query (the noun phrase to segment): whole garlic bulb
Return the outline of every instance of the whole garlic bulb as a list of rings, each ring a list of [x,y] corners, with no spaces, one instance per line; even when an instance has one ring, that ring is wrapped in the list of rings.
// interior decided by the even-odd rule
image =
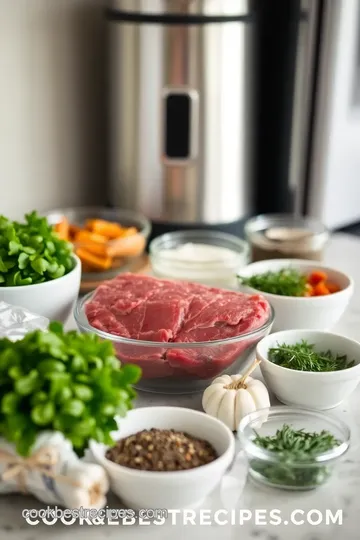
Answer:
[[[216,378],[204,392],[202,400],[202,405],[205,412],[210,415],[219,419],[233,431],[237,430],[240,420],[248,414],[257,410],[270,407],[269,393],[265,385],[260,381],[249,376],[261,361],[256,360],[249,370],[244,375],[238,374],[230,376],[224,375]]]

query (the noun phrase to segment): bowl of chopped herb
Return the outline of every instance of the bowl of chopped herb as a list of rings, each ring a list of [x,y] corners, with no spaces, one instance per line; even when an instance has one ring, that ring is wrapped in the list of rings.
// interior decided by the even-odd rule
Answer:
[[[26,215],[23,222],[12,221],[0,215],[0,299],[10,305],[22,307],[38,315],[61,322],[65,322],[71,313],[79,292],[81,276],[81,263],[79,259],[73,252],[72,246],[57,235],[45,217],[40,216],[35,212]]]
[[[344,336],[326,332],[306,330],[289,330],[271,334],[260,341],[257,346],[256,355],[260,363],[260,369],[268,387],[282,403],[293,406],[302,407],[318,410],[327,410],[337,406],[352,394],[360,380],[360,343]]]
[[[288,407],[273,407],[251,413],[242,419],[239,426],[238,435],[248,460],[250,477],[255,481],[272,487],[289,490],[310,490],[320,487],[330,479],[336,467],[350,447],[350,430],[346,424],[334,417],[315,411],[304,409],[295,409]]]
[[[314,265],[311,261],[294,259],[273,259],[250,264],[239,271],[238,276],[239,289],[254,294],[261,293],[275,309],[275,319],[273,331],[286,330],[296,328],[330,331],[344,313],[353,293],[354,287],[353,279],[345,273],[318,263]]]

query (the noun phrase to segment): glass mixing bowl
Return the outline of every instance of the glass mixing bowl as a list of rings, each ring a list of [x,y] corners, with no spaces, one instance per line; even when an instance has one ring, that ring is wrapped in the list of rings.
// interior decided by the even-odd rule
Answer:
[[[319,261],[323,260],[325,248],[329,239],[330,234],[324,224],[314,218],[305,216],[298,216],[290,214],[264,214],[252,218],[247,221],[244,228],[246,238],[250,245],[251,253],[251,258],[253,262],[264,260],[285,258],[286,259],[293,258]]]
[[[91,293],[78,300],[74,313],[75,320],[80,331],[95,334],[112,342],[114,346],[118,357],[121,362],[139,365],[142,370],[142,377],[136,387],[141,390],[167,394],[184,394],[202,391],[214,378],[224,373],[233,374],[247,366],[247,362],[253,354],[257,343],[270,332],[274,319],[274,313],[271,307],[267,321],[260,327],[255,330],[233,337],[215,341],[176,343],[146,341],[126,338],[98,330],[89,324],[85,311],[85,307],[95,293]],[[167,359],[171,357],[171,362]]]
[[[302,491],[314,489],[325,483],[331,476],[335,467],[350,447],[350,430],[346,424],[334,417],[324,413],[305,409],[281,406],[259,410],[244,417],[239,424],[238,435],[248,460],[249,468],[249,473],[253,480],[271,487],[289,490],[298,490]],[[253,442],[256,436],[266,437],[275,435],[284,425],[288,425],[295,430],[303,430],[307,432],[319,432],[325,430],[331,433],[338,441],[339,445],[330,450],[318,454],[314,457],[299,460],[291,459],[287,456],[260,447]]]
[[[45,215],[51,225],[56,225],[65,217],[70,224],[76,227],[83,227],[88,220],[100,219],[126,227],[136,228],[137,232],[133,236],[109,240],[105,245],[109,250],[114,252],[111,267],[105,270],[93,269],[91,272],[83,263],[82,274],[82,281],[85,282],[101,281],[112,278],[121,272],[130,271],[137,260],[141,257],[145,250],[147,241],[151,231],[151,225],[148,219],[136,212],[115,208],[95,207],[62,208],[49,211]],[[86,250],[90,248],[86,240],[72,242],[76,253],[80,249]]]
[[[235,288],[237,284],[236,273],[249,262],[249,247],[247,242],[233,235],[215,231],[203,230],[190,230],[167,233],[156,238],[150,242],[149,249],[151,265],[153,274],[159,278],[176,279],[199,282],[206,285]],[[210,250],[204,259],[203,248]],[[179,251],[185,248],[191,248],[180,255]]]

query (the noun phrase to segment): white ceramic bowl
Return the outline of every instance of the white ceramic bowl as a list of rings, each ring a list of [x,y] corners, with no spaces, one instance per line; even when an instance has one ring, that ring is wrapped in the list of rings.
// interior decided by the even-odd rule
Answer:
[[[353,279],[344,273],[319,263],[307,260],[293,259],[273,259],[250,264],[238,272],[238,276],[245,277],[265,273],[269,271],[275,272],[287,267],[291,267],[306,273],[319,269],[326,272],[330,281],[334,282],[342,288],[339,292],[324,296],[312,297],[293,297],[283,296],[262,292],[247,286],[239,285],[240,290],[254,294],[262,294],[271,304],[275,312],[275,319],[272,331],[295,329],[331,330],[343,314],[351,298],[354,288]]]
[[[260,369],[268,387],[283,404],[318,410],[326,410],[336,407],[354,391],[360,380],[360,343],[346,337],[326,332],[303,330],[290,330],[274,333],[264,338],[258,343],[256,351],[257,358],[261,360]],[[291,345],[297,343],[303,340],[315,345],[315,350],[322,351],[330,350],[334,354],[347,355],[349,361],[355,360],[356,365],[347,369],[333,372],[310,372],[293,370],[276,365],[267,358],[269,349],[283,343]]]
[[[106,469],[110,479],[111,489],[115,492],[126,506],[135,510],[140,508],[179,509],[198,506],[215,488],[233,460],[235,449],[235,441],[232,432],[220,421],[204,413],[180,407],[166,407],[141,408],[130,411],[126,417],[118,420],[119,431],[113,434],[115,441],[145,429],[171,429],[188,432],[189,434],[206,440],[213,445],[219,456],[216,460],[206,465],[186,471],[164,472],[141,471],[129,468],[116,464],[105,458],[105,453],[108,447],[91,440],[90,449],[96,461]]]
[[[0,299],[9,304],[15,306],[23,307],[33,313],[47,318],[51,321],[57,321],[65,323],[70,315],[73,309],[79,293],[81,278],[81,262],[74,254],[75,266],[72,271],[62,277],[44,283],[22,286],[4,287],[0,287]]]

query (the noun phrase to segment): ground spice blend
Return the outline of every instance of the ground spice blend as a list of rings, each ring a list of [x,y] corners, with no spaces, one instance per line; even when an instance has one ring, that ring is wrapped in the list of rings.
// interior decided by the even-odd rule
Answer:
[[[123,466],[135,469],[153,471],[178,471],[192,469],[209,463],[216,459],[218,456],[211,444],[204,440],[195,438],[184,432],[178,432],[174,430],[160,430],[154,428],[150,430],[144,430],[128,437],[120,440],[111,448],[106,453],[106,458],[113,462]]]

